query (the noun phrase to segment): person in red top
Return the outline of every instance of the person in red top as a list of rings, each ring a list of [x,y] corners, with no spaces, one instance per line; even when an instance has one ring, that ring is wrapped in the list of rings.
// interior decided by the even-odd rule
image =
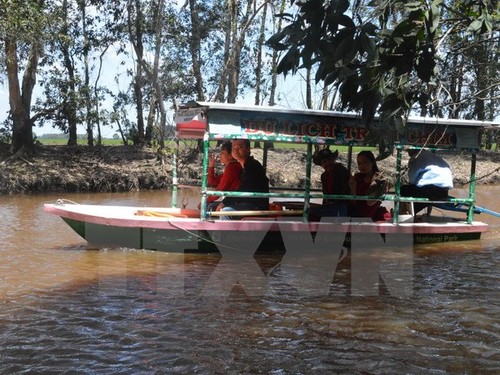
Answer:
[[[322,190],[323,194],[340,195],[350,195],[350,190],[349,183],[351,175],[345,166],[337,162],[338,150],[332,152],[328,147],[317,151],[313,157],[314,164],[323,167],[324,171],[321,175]],[[317,208],[311,208],[311,216],[312,220],[318,220],[322,217],[336,217],[334,216],[344,217],[348,215],[348,200],[324,198],[322,206]]]
[[[379,169],[376,163],[374,154],[370,151],[364,150],[357,155],[357,163],[359,172],[355,173],[350,181],[351,195],[370,195],[369,188],[371,191],[377,182],[377,178],[379,174]],[[373,201],[358,200],[352,201],[350,207],[352,216],[361,217],[368,217],[375,221],[384,221],[390,218],[390,214],[384,207],[380,206],[381,202],[373,200]],[[384,188],[383,187],[381,193],[385,193]]]
[[[225,166],[222,174],[218,175],[215,172],[215,158],[213,155],[209,155],[208,175],[208,185],[211,187],[215,187],[215,190],[222,191],[236,191],[240,185],[240,176],[242,169],[242,167],[238,161],[232,157],[232,145],[230,141],[226,141],[221,145],[220,158],[220,162]],[[207,206],[210,207],[210,204],[216,201],[220,197],[214,196],[207,196]],[[212,207],[215,209],[216,206]]]

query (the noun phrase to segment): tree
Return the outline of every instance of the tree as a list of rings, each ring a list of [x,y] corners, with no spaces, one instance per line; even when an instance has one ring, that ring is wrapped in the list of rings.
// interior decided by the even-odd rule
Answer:
[[[263,73],[264,63],[263,58],[265,37],[267,18],[268,5],[267,2],[264,6],[260,22],[259,36],[258,37],[256,51],[256,56],[255,79],[255,98],[254,103],[258,105],[261,103],[261,98],[263,78]]]
[[[269,106],[274,106],[276,103],[277,75],[278,77],[277,71],[277,67],[279,59],[279,53],[277,50],[273,50],[271,58],[271,81],[269,98],[268,102]],[[273,19],[277,19],[277,24],[273,23],[273,27],[275,24],[275,29],[278,33],[282,31],[282,27],[283,25],[281,17],[276,18],[275,15],[279,14],[283,14],[286,6],[286,0],[281,0],[278,8],[278,12],[274,11],[273,14]]]
[[[423,112],[430,110],[436,115],[443,112],[444,104],[441,95],[448,92],[442,78],[446,75],[440,70],[449,55],[455,52],[448,42],[451,36],[459,36],[461,41],[475,45],[496,45],[499,35],[499,10],[497,1],[471,0],[467,1],[419,0],[409,2],[401,0],[391,0],[384,2],[371,2],[357,1],[351,6],[348,0],[331,1],[319,0],[298,1],[292,0],[298,10],[295,15],[287,14],[282,15],[289,23],[285,28],[272,36],[267,43],[275,49],[286,52],[278,66],[278,73],[296,73],[301,68],[316,68],[315,82],[323,81],[326,87],[332,84],[338,88],[341,108],[360,112],[368,127],[378,111],[385,129],[379,140],[381,155],[387,155],[393,142],[396,130],[403,130],[404,120],[412,110],[419,109]],[[499,80],[485,85],[475,93],[487,96],[484,87],[499,87]],[[435,112],[437,101],[439,111]]]
[[[191,60],[191,69],[196,81],[196,100],[210,100],[234,103],[243,90],[250,88],[255,88],[255,61],[251,59],[251,46],[256,44],[259,36],[259,26],[255,20],[271,0],[258,1],[254,0],[241,1],[229,0],[220,0],[205,2],[201,2],[194,0],[188,0],[181,12],[181,17],[185,17],[184,13],[189,12],[186,22],[187,26],[185,30],[190,48]]]
[[[63,103],[62,111],[68,123],[67,127],[69,136],[68,141],[68,145],[77,145],[77,111],[76,96],[77,98],[75,65],[70,50],[70,43],[71,37],[70,26],[71,22],[69,18],[68,10],[69,10],[68,0],[63,0],[62,7],[63,16],[61,33],[62,35],[60,48],[63,56],[63,66],[65,67],[67,74],[67,78],[66,85],[62,85]],[[45,93],[49,96],[49,91]]]
[[[227,103],[235,103],[238,96],[241,84],[240,79],[243,71],[242,64],[244,60],[243,50],[246,44],[247,38],[256,34],[257,43],[263,32],[261,25],[260,31],[252,27],[257,24],[254,21],[261,11],[264,10],[263,20],[265,20],[268,3],[267,0],[259,4],[254,0],[247,0],[245,7],[245,2],[240,2],[233,0],[227,0],[227,6],[226,17],[227,21],[223,67],[221,71],[216,99],[219,101],[224,101],[226,90],[227,92]]]
[[[159,0],[157,6],[154,32],[155,36],[154,51],[154,57],[153,68],[149,75],[153,86],[151,103],[147,129],[154,129],[153,123],[155,118],[154,114],[159,111],[160,120],[156,130],[160,135],[158,139],[161,148],[164,148],[163,136],[166,123],[166,112],[164,104],[163,91],[159,76],[160,71],[159,69],[161,54],[161,50],[163,31],[163,16],[164,0]],[[151,140],[152,136],[147,134],[146,139]]]
[[[126,109],[126,105],[130,104],[130,100],[127,94],[123,92],[120,92],[112,98],[114,99],[113,106],[113,110],[110,115],[110,119],[111,123],[115,123],[117,125],[120,136],[124,145],[128,145],[127,136],[125,133],[125,129],[129,129],[133,128],[128,118]]]
[[[203,84],[203,77],[201,73],[201,69],[202,63],[201,59],[202,33],[201,27],[202,25],[201,19],[199,15],[201,6],[197,2],[196,0],[189,0],[189,6],[191,21],[191,38],[189,38],[189,43],[192,61],[192,66],[193,74],[196,80],[196,86],[197,100],[205,100]]]
[[[99,145],[101,141],[101,127],[106,121],[106,111],[101,112],[101,104],[110,93],[107,88],[102,87],[100,83],[103,61],[109,48],[121,37],[118,31],[120,26],[119,9],[111,0],[90,0],[74,2],[63,0],[61,4],[53,8],[51,39],[46,41],[44,63],[40,65],[39,74],[39,82],[44,94],[38,97],[32,109],[37,113],[33,118],[40,124],[50,123],[53,127],[58,128],[69,135],[68,145],[77,145],[77,125],[85,123],[87,131],[87,143],[92,146],[96,138]],[[93,137],[96,129],[98,137]]]
[[[449,2],[443,13],[441,25],[441,36],[438,43],[441,58],[438,62],[439,70],[439,90],[432,97],[432,104],[422,108],[421,114],[434,116],[483,120],[496,118],[496,114],[494,109],[499,93],[500,69],[500,51],[498,47],[500,40],[498,30],[487,33],[478,34],[474,32],[474,22],[467,28],[459,26],[464,18],[462,4]],[[481,25],[481,21],[475,25]],[[489,91],[488,95],[484,94]]]
[[[5,64],[8,82],[10,112],[12,120],[12,152],[17,152],[24,149],[30,149],[33,144],[33,122],[31,118],[31,105],[38,65],[43,53],[43,37],[48,18],[44,10],[44,1],[38,0],[13,2],[2,0],[0,10],[0,40],[3,45],[5,56]],[[21,83],[18,76],[24,70]]]
[[[142,4],[140,0],[128,0],[127,7],[128,22],[127,23],[129,35],[129,39],[134,49],[136,55],[136,59],[133,88],[134,86],[134,96],[136,104],[137,122],[137,130],[136,139],[134,139],[134,144],[141,144],[145,143],[144,136],[145,127],[144,122],[144,103],[143,99],[144,79],[144,67],[145,61],[144,56],[143,33],[144,18],[143,13]]]

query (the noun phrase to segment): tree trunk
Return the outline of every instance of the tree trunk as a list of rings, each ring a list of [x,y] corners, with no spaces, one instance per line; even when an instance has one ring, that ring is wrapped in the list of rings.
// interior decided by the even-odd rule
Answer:
[[[272,65],[271,80],[271,84],[268,105],[273,107],[276,103],[277,76],[278,78],[277,71],[277,67],[279,60],[279,54],[277,50],[273,48],[272,57]],[[272,17],[278,20],[276,27],[276,34],[282,30],[282,17]],[[280,7],[277,14],[283,14],[286,7],[287,0],[281,0]]]
[[[474,66],[476,74],[476,92],[481,94],[475,96],[474,105],[474,119],[484,121],[485,119],[485,103],[484,99],[485,93],[487,89],[489,78],[488,63],[487,65],[488,57],[487,58],[488,51],[482,45],[478,45],[476,49],[476,53],[474,55],[474,59],[475,63]]]
[[[306,107],[309,109],[313,109],[312,93],[311,80],[311,70],[309,67],[306,71]]]
[[[146,122],[145,141],[147,145],[151,146],[152,143],[153,131],[155,125],[157,109],[158,104],[157,101],[157,97],[155,93],[153,92],[150,99],[149,106],[149,111]]]
[[[266,22],[267,14],[267,3],[265,3],[262,16],[262,20],[257,43],[257,59],[255,71],[255,99],[254,103],[257,105],[261,104],[262,87],[263,65],[263,48],[265,41]]]
[[[201,57],[200,46],[202,45],[201,40],[201,36],[200,23],[197,6],[196,0],[189,0],[190,9],[191,21],[192,34],[190,40],[190,50],[191,54],[192,62],[193,73],[196,80],[196,84],[197,100],[204,101],[203,80],[201,70]]]
[[[156,29],[155,33],[156,37],[155,48],[155,55],[152,72],[150,72],[150,78],[152,85],[152,93],[150,101],[150,110],[148,116],[145,136],[145,140],[148,145],[152,145],[154,130],[156,127],[156,139],[160,147],[164,148],[164,131],[166,124],[166,112],[163,100],[163,93],[159,76],[159,70],[162,35],[162,19],[160,11],[156,21]],[[163,0],[160,0],[159,6],[163,7]],[[159,112],[160,118],[158,122],[157,115]]]
[[[123,130],[119,117],[116,117],[115,121],[118,127],[118,128],[123,145],[128,145],[128,143],[127,138],[126,138],[124,133]]]
[[[63,56],[63,62],[68,74],[68,85],[64,85],[62,89],[64,97],[63,109],[62,110],[68,121],[68,134],[69,136],[67,144],[71,146],[77,145],[77,135],[76,106],[75,99],[76,95],[75,84],[75,72],[74,65],[71,58],[67,42],[63,41],[61,44],[61,49]],[[68,23],[68,15],[67,11],[68,7],[67,0],[63,0],[62,8],[64,12],[63,27],[62,33],[69,38]]]
[[[87,133],[87,141],[88,145],[92,147],[94,146],[93,125],[91,116],[92,108],[91,100],[90,95],[90,76],[89,55],[89,51],[90,47],[87,32],[87,27],[86,6],[85,1],[80,0],[78,3],[81,15],[82,21],[82,32],[84,41],[83,44],[83,49],[82,53],[84,66],[84,93],[83,93],[85,105],[85,117]]]
[[[231,68],[228,83],[228,94],[227,103],[235,103],[238,95],[239,78],[240,68],[240,61],[241,49],[242,45],[239,43],[234,47],[232,60],[230,64]]]
[[[234,13],[233,9],[234,5],[234,0],[226,0],[225,25],[225,38],[223,58],[221,69],[219,82],[217,90],[214,98],[216,102],[225,102],[225,97],[227,85],[227,67],[230,62],[230,54],[232,35],[232,25]]]
[[[192,63],[193,74],[195,78],[196,82],[196,86],[197,100],[204,101],[205,99],[203,87],[203,79],[201,69],[201,55],[200,46],[202,45],[201,41],[202,35],[201,37],[200,22],[198,12],[196,0],[189,0],[190,11],[191,21],[191,29],[192,31],[190,40],[189,40]],[[203,150],[203,144],[202,140],[197,140],[197,147],[200,152]]]
[[[254,19],[260,11],[267,3],[265,2],[257,8],[254,0],[247,0],[245,12],[238,9],[239,2],[235,0],[228,0],[227,5],[228,9],[227,16],[229,20],[227,28],[231,33],[230,37],[226,32],[226,46],[225,50],[227,51],[227,44],[230,43],[229,50],[229,58],[224,63],[224,68],[221,74],[217,96],[219,100],[222,98],[226,80],[227,80],[227,103],[235,103],[238,96],[238,89],[240,81],[241,53],[244,46],[249,29]],[[242,17],[238,18],[239,13],[242,13]]]
[[[255,18],[257,11],[252,11],[254,0],[247,0],[247,7],[242,20],[238,20],[238,1],[233,0],[232,7],[232,18],[231,16],[232,24],[232,37],[231,56],[229,61],[227,73],[228,79],[228,94],[227,103],[235,103],[238,95],[238,89],[240,77],[241,57],[241,52],[245,42],[248,30],[253,18]]]
[[[267,17],[267,11],[268,7],[267,1],[264,6],[261,25],[259,33],[260,34],[257,43],[257,49],[258,47],[257,56],[257,60],[255,72],[256,79],[255,102],[256,106],[261,104],[261,100],[263,68],[263,57],[262,59],[263,52],[263,48],[265,41],[265,36]],[[275,148],[273,142],[265,141],[264,145],[269,149]],[[260,146],[256,141],[255,147]]]
[[[159,67],[162,41],[163,19],[162,12],[164,5],[164,0],[158,0],[158,12],[156,21],[155,34],[156,39],[155,44],[155,55],[153,67],[152,81],[153,87],[153,96],[156,97],[156,105],[160,114],[160,122],[157,127],[158,143],[162,149],[164,146],[164,131],[166,124],[166,111],[164,106],[162,89],[159,78]],[[145,139],[150,143],[152,139],[151,135]]]
[[[30,47],[29,57],[26,66],[22,81],[22,90],[19,85],[17,51],[17,43],[7,38],[5,39],[6,67],[8,80],[10,112],[13,120],[12,143],[12,152],[15,153],[23,148],[30,149],[33,145],[33,136],[32,123],[30,117],[31,102],[33,90],[36,80],[36,71],[38,63],[39,45],[42,42],[34,42]]]
[[[139,145],[144,144],[144,132],[145,128],[144,124],[143,93],[142,95],[143,85],[143,64],[144,54],[142,25],[143,19],[141,4],[141,0],[135,0],[135,20],[132,19],[134,8],[132,4],[132,0],[129,0],[127,8],[128,16],[128,21],[127,23],[130,41],[133,45],[136,56],[136,70],[133,84],[134,92],[134,97],[136,105],[137,125],[137,133],[133,140],[134,144]]]
[[[110,46],[106,46],[99,56],[99,64],[97,76],[94,85],[95,110],[95,120],[98,133],[98,144],[101,145],[102,143],[101,122],[100,119],[100,107],[99,92],[99,88],[98,84],[101,76],[103,64],[104,57],[107,50]]]

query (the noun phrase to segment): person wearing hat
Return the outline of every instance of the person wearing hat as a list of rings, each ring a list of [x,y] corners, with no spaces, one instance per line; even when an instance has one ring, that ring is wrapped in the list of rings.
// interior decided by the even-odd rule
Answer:
[[[342,195],[350,195],[350,187],[349,183],[351,176],[346,167],[337,162],[338,150],[333,152],[328,148],[317,151],[313,157],[313,164],[323,167],[324,171],[321,175],[322,190],[323,194]],[[324,198],[322,207],[311,211],[312,216],[348,216],[348,201],[346,200]]]

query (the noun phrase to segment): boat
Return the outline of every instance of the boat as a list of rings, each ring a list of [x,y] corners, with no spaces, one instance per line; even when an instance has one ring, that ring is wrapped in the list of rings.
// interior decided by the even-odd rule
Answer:
[[[488,122],[415,117],[408,118],[404,133],[397,135],[394,145],[397,157],[395,191],[381,196],[326,195],[311,188],[311,167],[314,146],[348,145],[348,163],[350,167],[353,146],[365,145],[371,134],[357,114],[312,110],[288,110],[271,107],[202,102],[192,102],[178,107],[176,111],[176,144],[173,162],[172,207],[137,207],[78,204],[60,199],[55,203],[43,205],[45,212],[60,217],[87,242],[89,248],[122,247],[163,251],[202,252],[236,252],[246,247],[250,251],[270,251],[291,252],[305,246],[339,246],[344,248],[381,246],[410,247],[421,244],[479,239],[482,233],[487,231],[488,225],[473,218],[482,211],[475,204],[475,166],[481,132],[486,128],[499,125]],[[305,186],[301,191],[271,189],[270,193],[257,193],[216,191],[209,188],[207,182],[210,142],[228,139],[243,139],[301,144],[305,145],[307,157],[304,167]],[[461,150],[470,154],[471,170],[468,198],[449,198],[445,201],[429,201],[424,198],[400,197],[402,153],[407,148],[450,150]],[[203,141],[203,159],[200,195],[201,210],[178,208],[177,200],[180,184],[177,175],[179,139],[195,139]],[[320,221],[310,221],[310,209],[322,198],[353,200],[376,199],[391,208],[393,213],[390,221],[376,222],[363,218],[324,218]],[[208,195],[268,197],[272,203],[269,210],[234,212],[241,220],[219,220],[220,212],[205,210]],[[426,201],[427,204],[461,213],[463,217],[441,214],[433,216],[431,208],[416,220],[414,215],[398,215],[401,202]],[[265,142],[262,164],[266,167],[268,152]],[[372,130],[379,126],[376,118]]]

